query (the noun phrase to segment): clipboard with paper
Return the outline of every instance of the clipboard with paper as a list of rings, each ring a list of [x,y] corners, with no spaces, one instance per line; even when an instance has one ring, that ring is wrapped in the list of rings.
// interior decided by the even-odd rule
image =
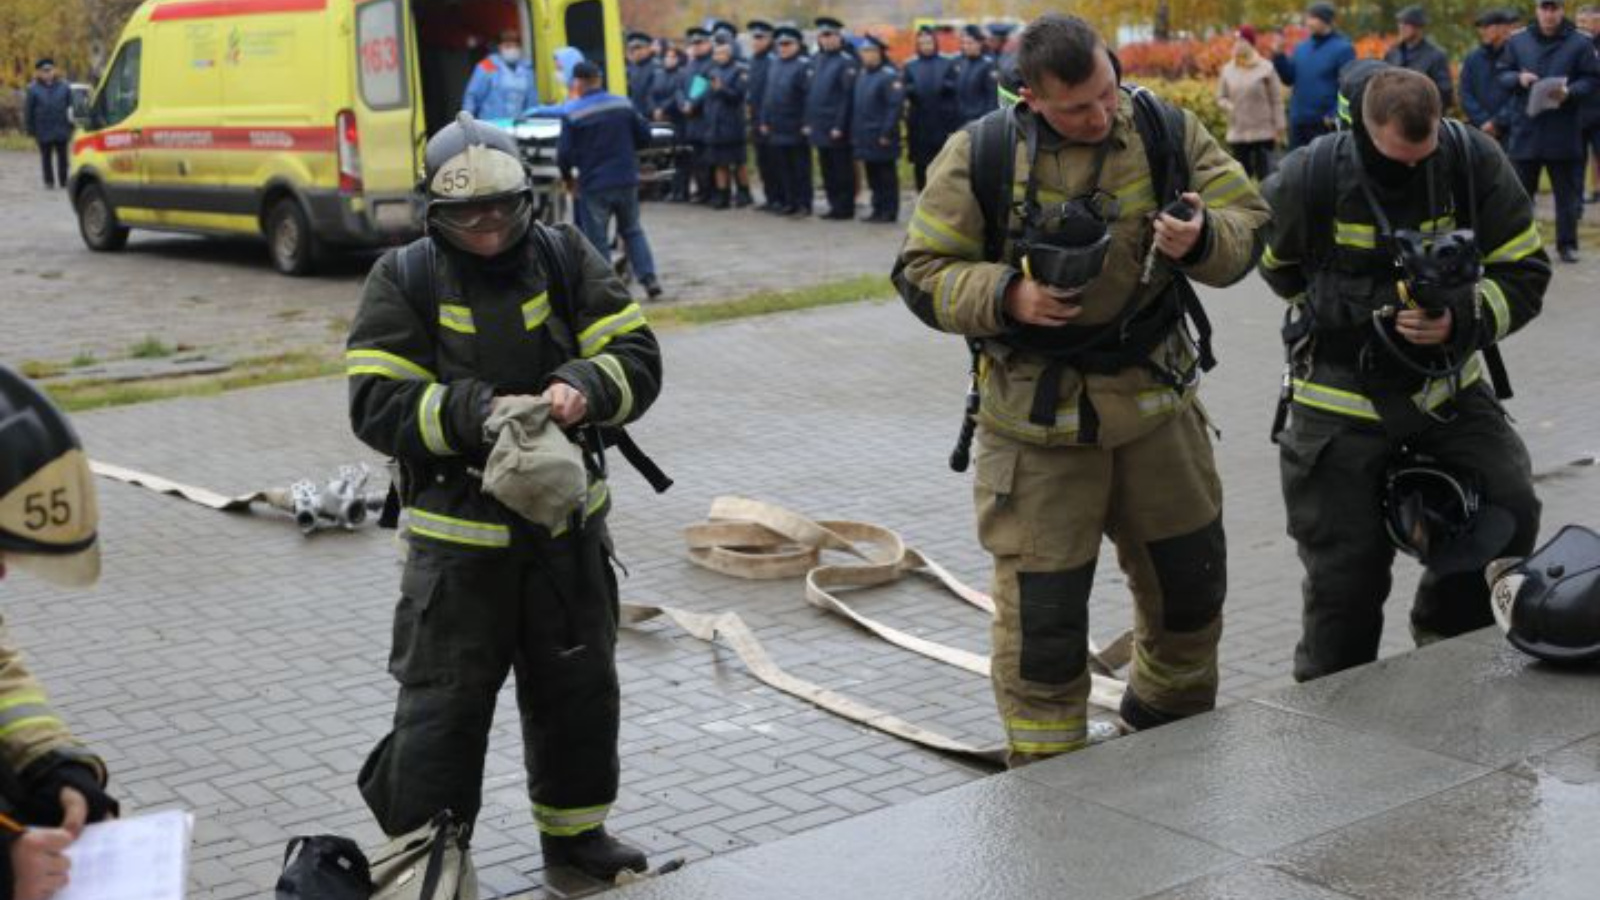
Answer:
[[[66,852],[72,863],[67,885],[52,900],[184,900],[189,854],[194,822],[193,816],[181,810],[169,810],[126,819],[106,821],[89,825]]]
[[[1563,76],[1539,78],[1529,88],[1526,114],[1531,118],[1559,107],[1566,98],[1567,77]]]

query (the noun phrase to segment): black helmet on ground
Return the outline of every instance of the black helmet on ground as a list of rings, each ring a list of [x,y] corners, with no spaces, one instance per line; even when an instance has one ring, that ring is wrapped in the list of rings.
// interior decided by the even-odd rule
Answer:
[[[533,190],[515,138],[503,129],[475,120],[470,113],[462,112],[455,121],[430,138],[425,151],[425,174],[420,188],[426,200],[425,220],[430,233],[437,233],[456,248],[481,256],[494,256],[518,243],[530,227],[533,207]]]
[[[1491,587],[1491,604],[1496,621],[1510,643],[1525,653],[1552,663],[1573,664],[1600,661],[1600,534],[1581,526],[1569,525],[1527,558],[1497,560],[1489,566],[1486,575]]]
[[[96,580],[100,570],[97,499],[88,459],[70,423],[51,401],[23,376],[0,364],[0,560],[59,584],[82,587]]]

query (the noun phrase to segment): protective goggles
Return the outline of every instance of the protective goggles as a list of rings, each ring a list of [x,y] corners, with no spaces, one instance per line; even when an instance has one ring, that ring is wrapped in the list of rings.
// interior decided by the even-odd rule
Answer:
[[[513,197],[487,201],[463,203],[432,204],[429,215],[436,225],[445,229],[458,232],[493,232],[513,227],[525,219],[531,211],[531,199],[525,194],[519,194]]]

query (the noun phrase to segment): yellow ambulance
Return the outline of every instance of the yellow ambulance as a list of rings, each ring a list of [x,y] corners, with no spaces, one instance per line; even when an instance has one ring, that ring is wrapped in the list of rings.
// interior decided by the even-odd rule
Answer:
[[[506,31],[521,35],[524,56],[533,63],[540,102],[552,104],[567,98],[554,51],[571,46],[602,66],[610,85],[626,84],[618,0],[146,0],[128,23],[89,106],[78,111],[70,189],[83,240],[93,251],[121,250],[132,228],[204,234],[264,236],[274,267],[287,274],[306,274],[323,248],[377,246],[410,240],[421,232],[415,197],[426,137],[455,118],[472,71]]]

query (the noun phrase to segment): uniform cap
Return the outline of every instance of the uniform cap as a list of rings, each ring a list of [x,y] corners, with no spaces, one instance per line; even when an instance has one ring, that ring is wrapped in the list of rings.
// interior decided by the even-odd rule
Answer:
[[[53,582],[68,586],[84,586],[97,580],[100,570],[97,499],[89,462],[69,421],[31,382],[9,368],[0,365],[0,548],[9,563]]]
[[[862,36],[857,43],[858,48],[865,49],[870,46],[875,48],[881,52],[886,52],[888,48],[887,42],[875,35],[869,33]]]
[[[990,35],[1002,39],[1007,37],[1016,29],[1013,24],[1005,22],[997,22],[989,25],[987,30]]]
[[[755,19],[746,23],[746,31],[753,35],[771,35],[774,30],[774,26],[765,20]]]
[[[699,26],[694,26],[687,29],[685,33],[685,37],[692,42],[709,39],[710,33],[706,28]]]
[[[1425,27],[1428,23],[1428,18],[1425,9],[1417,4],[1401,9],[1397,14],[1396,19],[1398,23],[1418,27]]]
[[[1335,20],[1337,16],[1337,11],[1332,3],[1324,2],[1316,2],[1307,7],[1306,12],[1307,15],[1320,19],[1326,23],[1332,24]]]
[[[784,25],[775,28],[773,34],[776,41],[781,42],[787,40],[792,40],[798,43],[804,39],[802,33],[798,28],[788,25]]]
[[[635,31],[628,34],[626,41],[629,47],[644,46],[649,45],[653,42],[653,38],[649,34],[639,31]]]
[[[982,41],[985,37],[984,29],[980,26],[975,24],[968,24],[963,30],[964,34],[976,40]]]
[[[41,69],[47,67],[54,67],[55,61],[49,57],[44,57],[37,60],[35,65],[35,69]]]
[[[717,20],[711,26],[711,30],[714,34],[726,34],[731,37],[738,35],[738,27],[732,22],[725,20]]]
[[[844,26],[844,22],[832,17],[819,17],[814,20],[815,26],[820,34],[837,33],[843,30]]]
[[[586,497],[588,482],[582,452],[550,417],[550,401],[539,396],[501,400],[484,425],[486,440],[494,442],[483,471],[483,490],[528,521],[554,531],[565,527],[574,513],[581,509]]]

